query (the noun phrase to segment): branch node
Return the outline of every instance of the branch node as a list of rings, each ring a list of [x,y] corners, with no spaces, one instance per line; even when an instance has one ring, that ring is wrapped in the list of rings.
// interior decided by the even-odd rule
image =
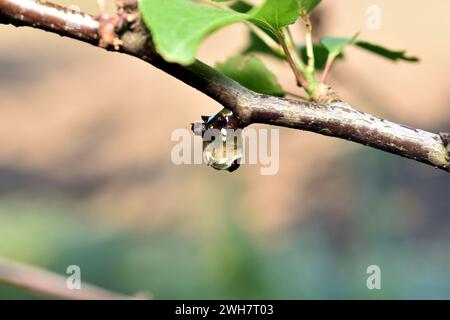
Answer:
[[[105,14],[98,17],[99,23],[99,27],[98,31],[99,35],[99,46],[102,48],[107,48],[111,46],[116,50],[119,50],[123,43],[120,39],[119,35],[117,34],[116,30],[122,29],[125,22],[122,15],[115,15],[111,16]]]
[[[330,86],[326,84],[322,83],[321,83],[317,85],[312,94],[312,99],[317,102],[321,104],[329,104],[342,101],[342,99],[338,93]]]
[[[450,133],[443,132],[439,133],[439,134],[443,142],[445,147],[446,147],[448,154],[449,158],[450,156]]]

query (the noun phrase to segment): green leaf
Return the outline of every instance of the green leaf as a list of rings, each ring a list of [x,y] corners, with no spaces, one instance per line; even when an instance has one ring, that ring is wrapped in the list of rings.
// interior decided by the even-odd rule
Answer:
[[[242,13],[247,13],[253,9],[253,5],[250,4],[245,1],[240,0],[232,4],[232,5],[229,7],[235,11]]]
[[[243,13],[229,9],[224,9],[205,7],[188,0],[140,0],[140,9],[145,23],[152,33],[152,38],[158,53],[167,61],[186,65],[193,64],[196,54],[200,45],[205,38],[218,29],[233,23],[248,20],[260,27],[270,31],[275,34],[278,29],[293,23],[298,19],[300,13],[298,0],[266,0],[262,6],[251,9],[251,5],[242,0],[235,3],[236,9],[247,13]]]
[[[320,43],[327,49],[329,53],[329,56],[333,56],[336,57],[343,52],[346,47],[351,44],[355,41],[357,35],[356,35],[352,38],[343,38],[325,37],[321,38]]]
[[[252,11],[254,11],[250,14],[254,14],[258,12],[257,11],[252,9],[256,8],[252,5],[242,0],[240,0],[235,2],[229,7],[232,9],[238,12],[244,13],[248,13]],[[262,26],[262,21],[253,20],[255,21],[250,21],[253,22],[258,27],[273,40],[276,42],[279,42],[278,38],[273,29],[268,27],[267,23]]]
[[[365,50],[393,61],[401,60],[411,62],[418,62],[420,58],[413,56],[407,56],[405,50],[401,50],[397,51],[388,49],[382,46],[364,41],[355,41],[356,37],[351,38],[335,38],[327,37],[321,39],[321,44],[329,51],[330,55],[334,55],[337,53],[342,53],[347,46],[352,44],[356,46]]]
[[[244,55],[252,53],[261,53],[265,54],[270,55],[277,58],[282,58],[263,41],[258,35],[251,31],[250,34],[249,44],[248,45],[242,52]]]
[[[264,65],[262,61],[253,55],[247,56],[238,56],[228,59],[225,63],[221,64],[216,67],[219,71],[251,90],[264,94],[276,96],[284,96],[284,92],[273,73]]]
[[[319,43],[313,45],[315,61],[315,68],[318,70],[322,70],[325,68],[328,57],[328,51],[324,46]],[[302,60],[306,65],[308,61],[307,52],[306,46],[299,46],[298,49],[300,53]],[[342,59],[343,58],[343,54],[339,54],[336,58],[338,59]]]
[[[258,35],[251,31],[249,34],[249,44],[242,52],[243,55],[252,54],[264,54],[278,59],[285,60],[285,56],[283,52],[277,52],[267,45]],[[315,68],[318,70],[324,70],[328,57],[329,51],[320,43],[315,43],[313,47],[315,59]],[[302,45],[298,45],[297,49],[304,63],[307,64],[308,60],[307,54],[307,50],[306,46]],[[335,58],[338,60],[343,59],[345,56],[341,53]]]
[[[157,51],[166,61],[179,63],[185,65],[192,64],[195,60],[196,53],[202,41],[209,35],[218,29],[232,23],[248,19],[248,15],[243,14],[230,10],[205,7],[186,0],[140,0],[140,10],[147,26],[151,31],[154,43]]]
[[[277,52],[270,47],[257,35],[253,32],[250,32],[250,38],[249,45],[241,53],[245,55],[255,53],[260,54],[264,54],[278,59],[285,60],[285,55],[281,52]],[[324,46],[319,43],[313,45],[315,60],[315,66],[317,70],[323,70],[326,64],[328,56],[328,50]],[[308,62],[307,51],[306,46],[302,45],[298,45],[298,52],[300,53],[302,60],[305,64]],[[343,54],[339,54],[335,59],[343,59]]]
[[[300,11],[299,4],[298,0],[268,0],[260,7],[255,8],[248,14],[251,14],[253,18],[250,20],[255,24],[263,28],[269,29],[273,31],[294,23],[296,22],[300,15]]]
[[[419,62],[419,58],[414,56],[406,56],[406,51],[404,50],[400,51],[396,51],[388,49],[379,45],[378,45],[363,41],[358,41],[354,44],[361,48],[381,56],[388,59],[395,61],[400,60],[402,60],[410,62]]]
[[[298,0],[299,2],[300,9],[308,14],[310,14],[317,6],[321,1],[322,0]]]
[[[285,56],[283,51],[280,49],[279,51],[272,48],[268,45],[261,39],[259,35],[252,31],[250,31],[249,36],[249,41],[248,46],[241,53],[245,55],[253,53],[259,53],[268,55],[276,58],[279,59],[285,60]]]

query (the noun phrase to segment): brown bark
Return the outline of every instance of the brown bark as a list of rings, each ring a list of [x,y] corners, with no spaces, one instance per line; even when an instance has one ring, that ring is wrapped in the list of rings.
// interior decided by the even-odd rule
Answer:
[[[127,6],[122,8],[113,18],[103,19],[64,8],[44,1],[32,0],[0,0],[0,23],[18,26],[28,26],[48,31],[99,46],[105,36],[100,30],[112,29],[118,36],[122,44],[120,47],[108,46],[107,49],[124,53],[137,57],[149,63],[209,96],[234,113],[244,127],[253,123],[262,123],[310,131],[355,142],[431,165],[437,168],[450,172],[450,155],[448,135],[432,133],[398,124],[358,111],[348,103],[331,99],[329,103],[322,104],[262,95],[247,89],[210,67],[199,61],[189,66],[183,66],[164,61],[153,48],[150,35],[136,14],[136,0],[126,0]]]

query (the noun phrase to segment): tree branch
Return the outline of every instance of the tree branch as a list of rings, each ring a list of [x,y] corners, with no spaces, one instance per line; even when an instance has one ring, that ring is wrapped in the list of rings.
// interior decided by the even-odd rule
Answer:
[[[38,28],[98,46],[105,37],[104,30],[112,30],[119,36],[122,43],[120,47],[109,46],[105,49],[125,53],[139,58],[149,63],[209,96],[234,113],[240,121],[243,127],[255,123],[261,123],[305,130],[352,141],[428,164],[450,172],[450,154],[446,147],[448,143],[441,135],[412,128],[384,120],[358,111],[350,105],[341,101],[320,104],[261,95],[247,89],[210,67],[199,61],[187,67],[164,61],[155,51],[149,33],[143,25],[137,13],[137,0],[121,0],[122,6],[117,14],[111,17],[97,17],[74,11],[41,0],[0,0],[0,23]],[[319,101],[328,102],[324,99]]]
[[[84,283],[81,284],[81,289],[77,290],[68,290],[66,283],[66,278],[54,273],[29,265],[13,261],[0,257],[0,283],[4,283],[46,296],[60,299],[81,300],[113,300],[136,299],[138,297],[129,297],[124,295],[120,295],[92,285]]]

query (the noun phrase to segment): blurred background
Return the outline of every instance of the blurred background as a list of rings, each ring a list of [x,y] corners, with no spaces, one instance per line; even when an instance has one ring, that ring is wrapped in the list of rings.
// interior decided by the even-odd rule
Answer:
[[[450,298],[450,181],[448,173],[402,158],[358,145],[309,133],[286,129],[280,130],[280,169],[276,176],[260,176],[258,166],[245,165],[232,174],[200,165],[176,166],[170,160],[171,149],[176,144],[169,139],[176,128],[187,128],[203,114],[214,114],[221,108],[218,104],[175,79],[132,57],[116,54],[41,31],[2,25],[0,29],[0,212],[0,256],[35,265],[63,275],[69,265],[80,265],[83,280],[123,294],[145,293],[157,299],[222,298],[275,299]],[[362,38],[395,49],[405,49],[421,58],[420,64],[393,63],[353,48],[347,50],[345,61],[336,66],[330,80],[344,98],[365,112],[431,131],[449,131],[450,125],[450,62],[449,21],[450,2],[439,0],[422,1],[324,0],[318,10],[317,35],[350,36],[359,30]],[[234,25],[216,33],[201,47],[200,58],[211,64],[222,62],[245,46],[248,33],[243,25]],[[289,92],[297,90],[287,65],[266,57],[266,61]],[[374,264],[381,267],[382,290],[368,290],[366,268]],[[0,299],[38,298],[42,296],[0,284]],[[366,28],[368,6],[375,4],[381,8],[382,22],[380,31]],[[84,12],[98,13],[94,1],[54,1],[64,5],[77,4]]]

